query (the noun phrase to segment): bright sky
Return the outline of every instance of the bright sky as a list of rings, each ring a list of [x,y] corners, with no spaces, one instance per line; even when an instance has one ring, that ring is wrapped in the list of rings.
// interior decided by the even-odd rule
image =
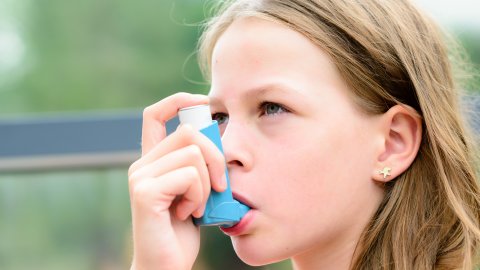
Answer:
[[[467,26],[476,29],[480,32],[480,0],[414,0],[412,1],[417,2],[420,7],[436,19],[442,24],[448,26]]]

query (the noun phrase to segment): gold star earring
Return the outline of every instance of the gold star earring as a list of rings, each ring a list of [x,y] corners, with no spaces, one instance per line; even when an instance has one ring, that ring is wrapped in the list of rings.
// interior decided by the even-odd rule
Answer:
[[[383,179],[386,179],[388,175],[389,177],[391,174],[390,175],[391,168],[389,167],[385,167],[381,170],[377,171],[378,173],[379,174],[383,174]]]

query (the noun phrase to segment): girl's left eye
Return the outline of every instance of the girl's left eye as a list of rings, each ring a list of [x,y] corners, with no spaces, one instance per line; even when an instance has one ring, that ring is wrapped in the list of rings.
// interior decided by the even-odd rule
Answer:
[[[270,102],[264,102],[260,104],[259,108],[261,112],[261,115],[265,115],[269,116],[270,115],[274,115],[287,112],[289,111],[281,105],[276,103]]]

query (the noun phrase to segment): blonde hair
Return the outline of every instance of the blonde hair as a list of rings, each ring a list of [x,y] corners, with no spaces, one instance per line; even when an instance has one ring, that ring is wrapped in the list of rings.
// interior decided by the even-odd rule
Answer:
[[[480,200],[474,159],[475,151],[459,109],[459,90],[454,81],[451,65],[442,34],[436,25],[407,0],[319,0],[315,1],[297,0],[292,1],[276,0],[240,0],[225,2],[218,15],[209,21],[199,43],[199,61],[206,78],[210,77],[210,67],[212,52],[217,40],[234,20],[241,17],[256,17],[281,23],[306,36],[329,55],[352,90],[352,98],[363,111],[372,114],[382,114],[396,104],[405,104],[415,109],[421,117],[424,131],[419,152],[412,165],[402,174],[385,186],[386,192],[385,198],[363,233],[351,264],[351,269],[472,269],[475,263],[480,240]]]

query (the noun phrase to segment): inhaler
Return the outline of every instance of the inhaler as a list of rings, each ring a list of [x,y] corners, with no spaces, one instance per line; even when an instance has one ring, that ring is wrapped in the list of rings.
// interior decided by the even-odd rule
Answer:
[[[203,216],[199,218],[194,218],[194,223],[199,226],[214,226],[231,227],[238,223],[240,220],[251,208],[233,199],[228,172],[227,168],[225,171],[227,182],[227,187],[225,191],[221,192],[217,192],[212,189],[206,204],[206,208]],[[209,105],[197,105],[180,109],[178,113],[178,119],[173,119],[167,122],[167,135],[175,130],[179,123],[184,124],[189,124],[211,140],[223,154],[223,150],[222,146],[220,133],[217,121],[212,121],[210,109]]]

